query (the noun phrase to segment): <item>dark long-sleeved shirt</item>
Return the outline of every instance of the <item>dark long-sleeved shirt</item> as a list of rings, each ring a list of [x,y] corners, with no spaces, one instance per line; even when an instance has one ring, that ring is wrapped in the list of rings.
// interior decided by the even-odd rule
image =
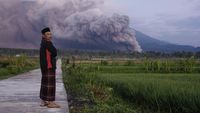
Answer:
[[[50,63],[52,68],[52,69],[56,69],[56,61],[57,51],[52,42],[48,41],[47,41],[44,39],[41,40],[40,49],[40,66],[42,71],[45,70],[49,69],[48,68],[48,64]],[[48,54],[47,55],[47,51],[50,53]],[[51,56],[49,57],[48,55],[49,55]],[[50,59],[50,62],[47,62],[49,61]]]

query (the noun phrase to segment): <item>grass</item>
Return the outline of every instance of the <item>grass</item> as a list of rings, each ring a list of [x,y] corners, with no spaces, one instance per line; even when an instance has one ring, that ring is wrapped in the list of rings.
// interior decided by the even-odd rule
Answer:
[[[63,78],[66,90],[67,90],[70,113],[138,113],[134,110],[136,109],[132,109],[131,110],[132,106],[122,99],[117,97],[113,92],[112,88],[108,87],[104,85],[99,82],[95,73],[91,72],[89,72],[89,68],[87,67],[76,66],[74,67],[71,65],[64,65],[63,63],[62,67],[63,73]]]
[[[108,86],[112,87],[117,94],[131,103],[135,103],[136,105],[141,106],[142,105],[145,109],[149,109],[156,112],[166,112],[166,111],[170,113],[196,113],[200,112],[200,89],[199,91],[200,83],[200,76],[197,74],[144,74],[140,73],[142,74],[106,74],[98,75],[98,77],[102,79],[102,82],[105,82]]]
[[[63,71],[63,77],[66,89],[69,96],[70,112],[75,113],[141,113],[200,113],[200,92],[199,88],[200,86],[199,63],[192,59],[192,65],[186,68],[184,67],[181,69],[189,69],[189,71],[185,70],[182,73],[179,69],[173,71],[171,70],[167,72],[159,70],[160,68],[154,68],[154,71],[146,71],[143,64],[148,61],[140,61],[132,62],[128,61],[122,64],[117,62],[111,63],[106,63],[105,61],[98,63],[83,63],[72,65],[74,64],[65,64],[64,58],[62,67]],[[175,60],[166,59],[163,61],[158,61],[162,63],[166,61],[172,64],[167,66],[172,69],[170,66],[178,64],[172,62]],[[190,60],[178,60],[179,64],[185,64]]]
[[[35,69],[39,67],[38,58],[33,58],[22,55],[22,56],[17,57],[11,56],[1,56],[0,59],[0,80],[8,78],[16,75],[17,74],[29,71],[30,70]]]

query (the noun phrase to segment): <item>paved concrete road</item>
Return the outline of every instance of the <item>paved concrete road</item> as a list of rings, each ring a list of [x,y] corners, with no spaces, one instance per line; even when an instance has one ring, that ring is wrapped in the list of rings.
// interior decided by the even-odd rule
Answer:
[[[69,113],[68,106],[67,97],[62,80],[61,62],[60,58],[57,62],[56,79],[56,100],[55,102],[62,106],[60,107],[62,108],[54,108],[40,107],[40,103],[41,101],[39,97],[39,93],[41,80],[41,73],[40,69],[38,69],[12,77],[8,79],[2,80],[0,82],[0,113]]]

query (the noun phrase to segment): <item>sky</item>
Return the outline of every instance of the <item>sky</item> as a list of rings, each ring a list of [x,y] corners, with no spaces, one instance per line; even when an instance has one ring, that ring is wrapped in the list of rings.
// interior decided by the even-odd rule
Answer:
[[[109,1],[105,4],[110,8],[111,11],[123,14],[129,15],[131,23],[131,25],[133,28],[142,32],[157,39],[166,41],[177,44],[185,45],[189,45],[196,46],[200,47],[200,12],[199,14],[200,6],[200,0],[107,0]]]
[[[166,41],[177,44],[184,45],[191,45],[196,47],[200,47],[200,12],[199,14],[200,6],[200,0],[105,0],[105,8],[106,12],[117,13],[128,15],[130,18],[131,27],[152,37],[157,39]],[[35,0],[31,0],[29,1],[33,1]]]

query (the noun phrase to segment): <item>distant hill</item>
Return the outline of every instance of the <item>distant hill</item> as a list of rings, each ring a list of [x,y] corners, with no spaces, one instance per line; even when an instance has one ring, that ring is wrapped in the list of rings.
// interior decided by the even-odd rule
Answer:
[[[149,51],[164,52],[173,52],[180,51],[195,52],[200,51],[200,47],[196,47],[184,45],[180,45],[174,44],[167,42],[158,40],[147,35],[141,32],[136,30],[135,33],[136,31],[136,38],[140,45],[144,52],[145,51]]]
[[[53,41],[56,47],[62,49],[75,49],[90,50],[94,51],[99,50],[108,51],[119,50],[124,51],[128,51],[129,49],[128,50],[129,45],[125,43],[118,43],[113,41],[109,41],[97,40],[99,38],[95,38],[92,40],[88,40],[87,43],[82,43],[82,42],[65,39],[59,38],[53,38]],[[179,51],[194,52],[200,51],[200,47],[195,48],[195,47],[192,46],[182,45],[173,44],[168,42],[159,40],[151,37],[139,31],[135,31],[136,35],[136,38],[139,44],[144,52],[147,51],[166,52],[168,53],[173,52]],[[2,48],[30,48],[39,49],[40,39],[42,37],[37,36],[37,40],[32,39],[34,38],[30,38],[31,42],[24,41],[25,37],[19,39],[18,43],[13,39],[10,38],[10,41],[2,44],[0,44],[1,49]],[[37,41],[35,45],[34,42],[36,41]]]

